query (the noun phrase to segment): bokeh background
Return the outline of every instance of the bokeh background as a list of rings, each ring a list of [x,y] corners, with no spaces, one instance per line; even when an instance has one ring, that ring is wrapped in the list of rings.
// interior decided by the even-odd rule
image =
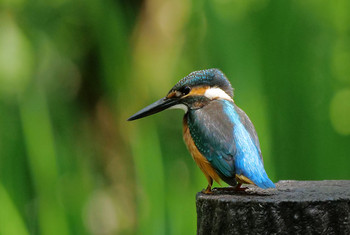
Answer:
[[[329,1],[215,0],[211,1],[161,0],[127,0],[121,1],[97,0],[0,0],[0,234],[10,235],[39,234],[61,235],[72,234],[194,234],[196,229],[195,194],[206,186],[206,180],[191,158],[182,140],[182,111],[166,111],[160,114],[133,122],[125,122],[128,117],[145,106],[165,95],[177,81],[192,71],[214,67],[222,69],[235,88],[235,101],[250,116],[258,132],[268,174],[274,182],[284,179],[307,180],[350,179],[350,0]]]

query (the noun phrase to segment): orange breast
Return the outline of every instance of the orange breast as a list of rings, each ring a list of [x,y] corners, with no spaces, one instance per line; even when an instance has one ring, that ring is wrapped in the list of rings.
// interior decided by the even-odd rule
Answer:
[[[192,157],[201,170],[205,175],[207,178],[209,177],[216,181],[216,182],[220,184],[220,178],[219,176],[211,165],[209,161],[200,153],[195,144],[191,136],[187,123],[187,116],[185,116],[183,120],[183,137],[188,149],[192,156]]]

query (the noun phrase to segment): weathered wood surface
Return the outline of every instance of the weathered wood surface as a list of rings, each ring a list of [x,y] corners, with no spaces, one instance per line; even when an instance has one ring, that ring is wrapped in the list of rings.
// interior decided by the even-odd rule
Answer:
[[[328,180],[326,181],[281,181],[276,184],[276,189],[263,190],[253,186],[247,186],[250,188],[245,192],[235,192],[227,188],[215,189],[213,194],[209,195],[198,193],[196,198],[197,214],[197,233],[200,234],[350,234],[350,181],[346,180],[332,181]]]

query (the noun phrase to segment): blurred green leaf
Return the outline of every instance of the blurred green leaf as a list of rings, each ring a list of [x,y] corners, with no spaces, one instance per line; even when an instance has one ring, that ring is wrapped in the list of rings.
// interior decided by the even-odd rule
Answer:
[[[18,235],[25,235],[29,234],[29,233],[21,216],[10,197],[1,183],[0,184],[0,208],[1,206],[0,215],[0,234],[7,235],[15,234]]]
[[[33,60],[31,48],[29,41],[21,31],[14,21],[13,17],[8,14],[0,13],[0,30],[1,32],[0,37],[0,95],[11,95],[16,94],[22,91],[29,82],[31,77],[32,68]]]

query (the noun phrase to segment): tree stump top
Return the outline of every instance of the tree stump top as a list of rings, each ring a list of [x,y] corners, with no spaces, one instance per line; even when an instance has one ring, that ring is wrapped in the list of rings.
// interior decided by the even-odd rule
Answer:
[[[196,198],[197,214],[197,233],[200,234],[350,234],[350,181],[344,180],[327,180],[325,181],[281,181],[276,184],[276,189],[263,190],[255,186],[249,186],[245,192],[236,192],[229,188],[225,188],[213,189],[213,194],[207,195],[202,193],[198,193]]]
[[[213,194],[206,195],[200,192],[197,195],[197,200],[209,200],[232,201],[249,202],[253,201],[260,202],[272,202],[293,201],[297,202],[314,201],[322,201],[339,200],[343,199],[350,200],[350,180],[335,180],[313,181],[301,181],[283,180],[276,183],[276,189],[262,189],[252,185],[244,186],[249,188],[244,192],[238,192],[234,191],[229,188],[213,188]]]

